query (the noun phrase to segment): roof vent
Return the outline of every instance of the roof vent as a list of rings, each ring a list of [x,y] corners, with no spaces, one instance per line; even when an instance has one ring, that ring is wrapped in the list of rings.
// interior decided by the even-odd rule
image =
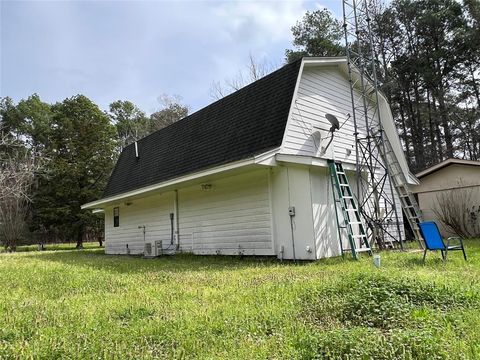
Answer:
[[[139,159],[138,144],[136,140],[135,142],[135,155],[137,159]]]

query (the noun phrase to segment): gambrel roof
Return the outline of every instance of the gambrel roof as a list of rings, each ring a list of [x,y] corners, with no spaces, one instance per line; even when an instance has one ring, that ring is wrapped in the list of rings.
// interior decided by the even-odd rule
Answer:
[[[317,67],[339,72],[345,82],[349,82],[349,71],[346,57],[324,58],[311,58],[307,57],[287,65],[272,73],[177,122],[138,141],[138,159],[136,155],[135,144],[131,144],[123,150],[112,173],[102,198],[82,205],[82,209],[96,209],[137,197],[155,193],[167,189],[176,189],[178,185],[209,178],[212,174],[225,173],[236,169],[261,166],[276,166],[286,161],[304,164],[309,162],[318,166],[327,166],[327,159],[313,155],[308,156],[310,160],[301,155],[289,155],[283,142],[288,136],[287,128],[294,122],[293,112],[299,94],[297,89],[303,76]],[[409,171],[391,111],[386,98],[379,92],[379,116],[385,135],[389,140],[395,153],[401,168],[409,183],[414,184],[419,182]],[[354,84],[359,84],[359,71],[354,67],[350,75]],[[329,91],[339,91],[332,88],[330,80],[324,87]],[[312,129],[306,129],[304,134],[307,139]],[[333,102],[330,106],[337,107]]]
[[[299,72],[301,60],[282,67],[278,70],[169,126],[153,133],[137,142],[139,157],[136,159],[135,144],[131,144],[122,151],[103,195],[104,198],[130,191],[201,170],[239,160],[245,159],[281,145]]]

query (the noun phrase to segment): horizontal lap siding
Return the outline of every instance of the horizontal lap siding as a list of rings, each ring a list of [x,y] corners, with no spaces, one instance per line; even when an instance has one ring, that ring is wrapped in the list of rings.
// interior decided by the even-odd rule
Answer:
[[[237,254],[240,250],[246,254],[273,254],[272,245],[270,201],[269,196],[268,174],[267,169],[209,182],[213,188],[209,190],[202,190],[200,185],[178,190],[179,216],[180,242],[182,250],[202,254],[212,254],[218,251],[223,254]]]
[[[343,127],[335,132],[333,140],[327,152],[322,157],[328,159],[334,159],[347,163],[354,164],[356,160],[353,116],[348,118],[347,114],[352,115],[352,110],[350,86],[347,78],[341,74],[339,70],[333,67],[325,67],[321,68],[305,68],[302,74],[292,111],[287,127],[285,140],[281,152],[288,154],[310,156],[318,156],[318,150],[312,137],[312,132],[317,128],[329,130],[330,126],[324,115],[328,113],[335,115]],[[325,237],[319,233],[326,233],[326,225],[321,222],[331,222],[334,211],[333,207],[320,207],[314,209],[315,227],[323,230],[316,232],[318,257],[329,256],[337,252],[330,247],[335,245],[329,242],[331,237],[336,237],[332,229],[328,228],[329,236]],[[365,122],[362,118],[357,120],[358,130],[361,138],[365,136]],[[395,190],[395,200],[400,222],[403,222],[401,206]],[[385,191],[391,199],[391,191],[388,178],[385,185]],[[398,238],[396,226],[392,225],[388,230]],[[354,174],[350,173],[349,178],[351,186],[355,188]],[[328,142],[330,133],[322,142],[321,146]],[[377,176],[381,176],[383,169],[377,169]],[[351,155],[347,156],[347,150],[351,151]],[[403,237],[403,223],[401,229]],[[317,186],[322,183],[318,180]]]
[[[335,136],[327,152],[323,157],[335,159],[350,163],[355,163],[355,144],[353,118],[347,119],[347,115],[352,113],[350,90],[348,80],[335,68],[306,69],[302,74],[296,98],[286,132],[286,136],[282,152],[289,154],[312,156],[317,156],[317,147],[311,137],[315,127],[328,130],[332,127],[324,115],[328,113],[335,115],[343,126],[340,130],[335,132]],[[321,143],[322,147],[328,143],[330,134]],[[347,150],[352,153],[347,156]]]
[[[105,216],[105,228],[106,250],[106,254],[125,254],[127,243],[131,254],[143,254],[144,246],[143,230],[137,227],[145,225],[146,229],[145,237],[145,241],[152,243],[159,240],[166,242],[170,242],[171,234],[170,213],[173,212],[173,205],[174,197],[172,192],[160,195],[152,196],[148,198],[139,200],[134,200],[128,207],[124,204],[120,205],[120,209],[119,227],[113,227],[113,207],[106,209]]]

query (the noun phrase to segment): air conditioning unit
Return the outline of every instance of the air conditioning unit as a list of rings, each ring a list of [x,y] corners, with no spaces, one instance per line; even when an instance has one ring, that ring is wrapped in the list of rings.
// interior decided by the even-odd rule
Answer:
[[[156,256],[161,256],[163,254],[163,250],[162,241],[155,241],[155,252]]]
[[[155,255],[153,251],[153,248],[151,243],[145,243],[144,246],[144,256],[147,257],[154,257]]]
[[[144,257],[151,258],[159,256],[163,254],[162,243],[162,241],[155,241],[153,244],[149,242],[144,244]]]

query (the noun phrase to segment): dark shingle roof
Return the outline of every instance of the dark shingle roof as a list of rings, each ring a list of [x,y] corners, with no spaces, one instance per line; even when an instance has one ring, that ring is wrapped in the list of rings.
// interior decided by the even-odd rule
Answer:
[[[157,183],[208,168],[250,157],[281,145],[301,61],[287,65],[257,81],[177,122],[138,141],[139,159],[135,158],[135,147],[132,143],[123,150],[108,183],[103,196],[108,197]]]

